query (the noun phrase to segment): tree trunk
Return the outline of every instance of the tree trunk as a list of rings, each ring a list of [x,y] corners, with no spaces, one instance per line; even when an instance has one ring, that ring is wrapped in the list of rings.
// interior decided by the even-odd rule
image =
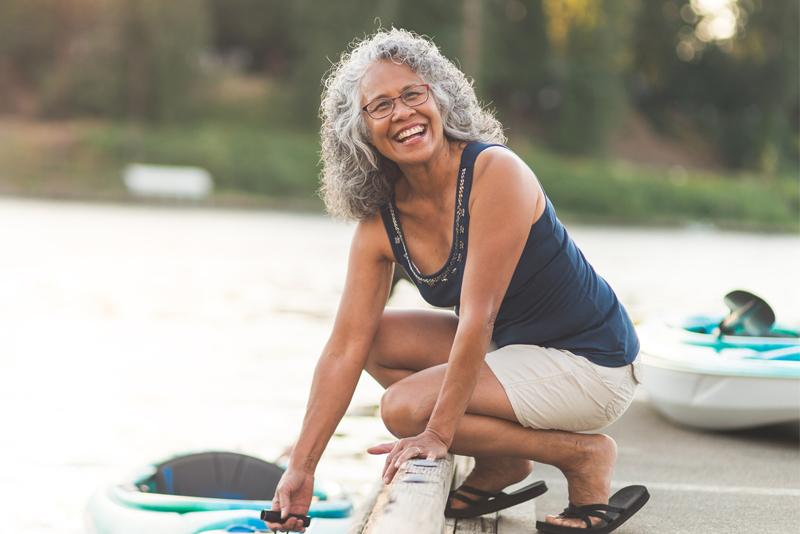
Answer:
[[[464,0],[462,8],[463,16],[462,57],[462,69],[466,75],[473,78],[476,90],[480,87],[481,77],[481,66],[483,42],[482,22],[483,16],[483,8],[484,0]]]

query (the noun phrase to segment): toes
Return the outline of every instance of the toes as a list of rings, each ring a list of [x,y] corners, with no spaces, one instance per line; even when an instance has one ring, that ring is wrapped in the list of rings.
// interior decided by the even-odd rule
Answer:
[[[545,517],[545,522],[558,525],[563,525],[566,520],[560,515],[555,516],[549,515]]]
[[[548,523],[566,527],[577,528],[586,528],[586,524],[582,520],[578,519],[570,518],[565,518],[560,515],[556,516],[547,515],[544,522]]]
[[[457,499],[453,498],[451,499],[450,500],[450,508],[455,509],[464,509],[468,507],[469,506],[465,503]]]

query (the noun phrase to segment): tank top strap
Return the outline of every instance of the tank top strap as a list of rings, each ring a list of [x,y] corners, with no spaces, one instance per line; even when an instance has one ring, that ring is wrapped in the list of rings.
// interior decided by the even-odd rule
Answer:
[[[459,174],[464,174],[463,207],[462,217],[466,218],[464,227],[468,228],[469,217],[468,202],[471,191],[473,180],[474,165],[478,155],[486,149],[495,146],[500,146],[508,148],[501,144],[482,143],[472,142],[465,147],[461,159],[461,167]]]
[[[389,205],[387,204],[381,208],[380,213],[384,226],[390,241],[391,247],[395,257],[396,262],[405,268],[403,260],[403,251],[399,234],[397,228],[395,228]]]

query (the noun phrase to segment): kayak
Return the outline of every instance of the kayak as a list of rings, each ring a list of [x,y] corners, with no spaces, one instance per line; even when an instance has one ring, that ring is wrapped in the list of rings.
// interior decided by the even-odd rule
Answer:
[[[284,470],[279,466],[255,457],[237,453],[212,451],[177,456],[145,466],[119,481],[103,485],[92,495],[85,513],[86,530],[90,534],[190,534],[228,532],[257,532],[267,530],[266,524],[260,518],[261,510],[270,508],[277,484]],[[353,508],[351,499],[338,484],[330,481],[316,481],[314,489],[314,496],[308,515],[312,520],[306,531],[310,534],[345,534]]]
[[[691,427],[715,430],[737,430],[800,420],[800,329],[791,326],[771,323],[753,335],[742,328],[730,330],[730,334],[719,333],[727,318],[713,315],[691,315],[648,321],[637,326],[645,371],[644,386],[650,401],[657,411],[673,422]]]

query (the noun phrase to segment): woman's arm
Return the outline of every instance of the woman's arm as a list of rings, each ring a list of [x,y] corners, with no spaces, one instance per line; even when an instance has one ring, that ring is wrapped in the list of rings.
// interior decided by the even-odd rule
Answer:
[[[380,216],[358,224],[352,241],[345,286],[331,335],[316,366],[306,413],[300,435],[291,455],[288,468],[277,488],[272,505],[273,510],[282,510],[284,518],[288,513],[305,514],[310,506],[313,489],[313,474],[323,452],[349,404],[364,366],[389,294],[392,271],[391,250]],[[291,517],[280,529],[286,530],[300,529],[298,521]]]
[[[527,240],[531,226],[544,210],[544,196],[532,171],[516,156],[504,148],[489,148],[476,160],[470,206],[469,251],[464,272],[460,305],[459,322],[442,387],[427,427],[421,435],[396,442],[387,459],[384,478],[390,480],[403,461],[416,456],[423,456],[431,459],[445,455],[452,441],[459,422],[465,411],[478,379],[492,335],[495,318]]]

